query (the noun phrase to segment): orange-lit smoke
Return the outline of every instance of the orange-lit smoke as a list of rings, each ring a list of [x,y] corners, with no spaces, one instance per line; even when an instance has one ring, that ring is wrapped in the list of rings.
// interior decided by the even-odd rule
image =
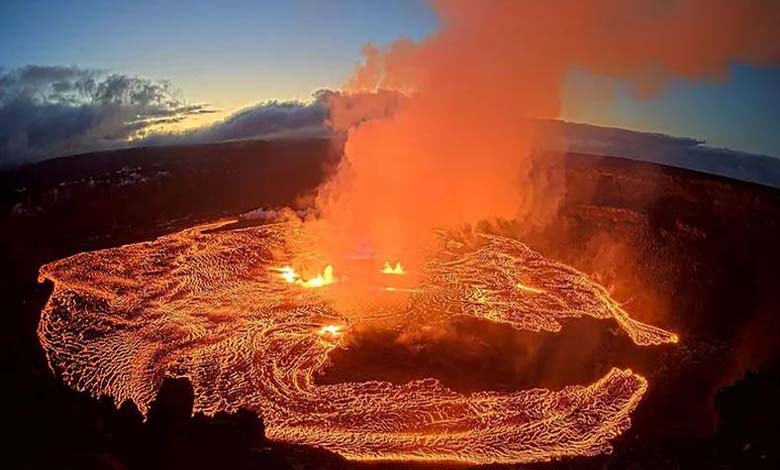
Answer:
[[[403,259],[409,247],[424,241],[434,227],[457,225],[494,217],[522,219],[529,223],[543,222],[553,212],[565,188],[544,178],[545,159],[534,152],[533,132],[527,118],[554,118],[559,115],[561,86],[567,71],[574,67],[626,80],[649,96],[671,76],[699,79],[724,77],[730,63],[770,64],[780,58],[780,2],[756,0],[625,0],[491,1],[443,0],[432,2],[441,22],[439,31],[418,43],[401,39],[382,49],[368,44],[364,50],[365,59],[344,89],[348,92],[400,91],[407,99],[393,101],[394,114],[363,121],[355,117],[356,98],[347,106],[333,104],[330,123],[337,128],[349,129],[344,156],[334,178],[322,188],[317,201],[324,216],[339,233],[346,250],[367,242],[386,258]],[[383,116],[380,96],[370,95],[372,116]]]

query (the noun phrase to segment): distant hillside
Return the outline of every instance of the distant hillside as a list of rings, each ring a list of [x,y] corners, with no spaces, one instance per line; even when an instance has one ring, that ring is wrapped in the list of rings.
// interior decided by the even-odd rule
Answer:
[[[36,227],[44,220],[47,227],[68,226],[68,230],[60,235],[63,239],[81,240],[95,233],[110,233],[123,229],[215,218],[239,213],[256,208],[259,200],[266,206],[287,205],[299,195],[315,188],[323,179],[329,160],[338,158],[340,147],[327,139],[301,139],[297,140],[250,141],[190,146],[131,148],[59,158],[0,171],[0,220],[17,228]]]
[[[780,188],[780,158],[706,146],[704,142],[697,139],[553,120],[536,120],[539,139],[537,145],[541,150],[545,150],[626,158],[693,170],[773,187]],[[28,173],[30,168],[60,168],[68,173],[89,172],[101,167],[113,167],[120,163],[129,164],[133,161],[150,161],[161,155],[177,155],[192,154],[195,158],[215,152],[233,154],[241,149],[248,150],[261,141],[310,141],[327,139],[340,140],[345,136],[334,134],[322,119],[324,111],[314,112],[306,106],[300,106],[298,110],[303,116],[301,126],[274,134],[288,136],[282,139],[265,139],[267,133],[256,134],[259,130],[252,126],[240,128],[244,134],[213,132],[207,135],[183,135],[179,138],[170,137],[159,141],[152,139],[145,141],[146,147],[134,147],[58,158],[27,166],[20,174]],[[13,173],[14,165],[0,165],[0,175]],[[219,141],[226,135],[236,137],[241,140]],[[80,168],[76,162],[84,162],[84,168]],[[86,162],[94,157],[98,160]],[[202,143],[212,141],[216,143]],[[161,144],[168,141],[168,145]]]
[[[625,158],[693,170],[759,184],[780,188],[780,158],[706,146],[702,141],[690,138],[675,137],[662,134],[635,131],[550,120],[552,121],[540,121],[540,131],[543,137],[542,147],[546,149]]]

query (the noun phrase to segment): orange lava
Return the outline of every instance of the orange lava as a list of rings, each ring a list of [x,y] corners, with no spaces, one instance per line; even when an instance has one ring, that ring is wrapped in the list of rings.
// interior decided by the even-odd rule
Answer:
[[[559,331],[564,320],[584,316],[614,321],[640,346],[678,341],[672,333],[634,320],[600,287],[572,268],[547,259],[516,240],[490,235],[479,235],[479,243],[466,245],[442,233],[439,248],[428,253],[416,286],[362,299],[352,308],[337,309],[328,292],[349,287],[347,277],[326,289],[306,289],[314,278],[303,281],[291,266],[326,264],[311,246],[300,223],[283,223],[225,231],[220,224],[199,226],[149,242],[80,254],[42,266],[40,276],[55,283],[54,291],[43,311],[38,334],[52,369],[71,387],[134,402],[145,412],[164,376],[188,377],[195,390],[195,410],[209,414],[245,407],[261,412],[270,439],[319,446],[357,460],[431,460],[487,463],[543,461],[568,456],[593,455],[611,450],[610,441],[630,426],[629,416],[648,387],[645,379],[629,370],[613,369],[593,384],[569,386],[559,391],[535,389],[512,392],[456,393],[432,378],[399,385],[379,381],[320,384],[316,378],[328,366],[330,352],[342,345],[351,328],[361,323],[390,319],[408,329],[461,314],[507,324],[519,330]],[[332,267],[321,273],[322,281],[333,280]]]
[[[393,268],[389,261],[385,263],[381,273],[385,274],[396,275],[402,275],[406,273],[402,266],[400,262],[397,262]]]
[[[302,279],[294,269],[290,266],[284,266],[275,270],[279,272],[282,279],[289,283],[295,283],[303,287],[310,288],[317,288],[332,284],[337,281],[336,280],[333,273],[335,271],[331,265],[327,265],[322,272],[323,273],[309,279]]]

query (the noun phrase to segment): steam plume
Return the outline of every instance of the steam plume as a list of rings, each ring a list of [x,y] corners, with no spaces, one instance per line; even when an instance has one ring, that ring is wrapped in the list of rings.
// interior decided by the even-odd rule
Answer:
[[[560,90],[566,72],[575,67],[629,81],[641,93],[649,97],[671,76],[708,80],[724,76],[730,63],[739,62],[761,65],[776,63],[780,57],[780,3],[771,1],[689,0],[564,0],[553,2],[440,0],[433,3],[442,25],[439,31],[419,43],[401,39],[384,48],[366,45],[363,62],[344,89],[355,93],[391,89],[409,95],[392,116],[361,122],[350,127],[343,160],[334,179],[320,191],[319,204],[328,221],[356,238],[349,243],[369,242],[390,257],[397,256],[413,243],[419,243],[430,228],[496,217],[544,221],[565,189],[543,177],[545,162],[534,151],[533,129],[527,118],[556,118],[560,111]]]

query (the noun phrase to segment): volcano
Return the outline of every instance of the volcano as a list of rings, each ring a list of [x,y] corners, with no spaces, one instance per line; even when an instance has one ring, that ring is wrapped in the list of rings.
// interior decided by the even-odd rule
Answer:
[[[444,292],[459,292],[455,304],[469,306],[452,319],[429,319],[435,328],[404,329],[362,326],[322,306],[322,287],[311,289],[284,280],[276,269],[296,262],[266,248],[270,240],[290,240],[290,226],[225,220],[205,226],[200,224],[257,207],[290,205],[293,197],[315,187],[321,176],[313,163],[333,158],[331,143],[316,140],[230,144],[202,149],[136,149],[89,157],[91,167],[63,181],[67,159],[25,167],[14,176],[25,189],[6,192],[14,231],[7,233],[18,293],[5,299],[27,301],[19,315],[20,353],[34,359],[35,378],[18,373],[48,400],[73,401],[73,392],[59,387],[60,380],[79,390],[113,396],[117,403],[130,397],[143,410],[167,375],[189,378],[195,391],[195,411],[210,414],[247,407],[241,399],[255,392],[219,376],[224,372],[203,368],[205,376],[196,376],[188,363],[228,353],[216,341],[192,342],[186,356],[165,352],[171,336],[194,339],[185,318],[156,324],[148,315],[155,297],[193,307],[189,314],[225,328],[227,341],[242,330],[231,323],[237,311],[228,287],[214,298],[211,289],[222,289],[228,274],[263,291],[244,310],[275,307],[257,303],[275,289],[286,299],[301,299],[317,313],[303,311],[293,328],[302,342],[289,343],[275,363],[309,374],[284,383],[337,389],[338,384],[369,384],[394,394],[419,393],[424,426],[448,428],[448,411],[477,406],[462,397],[481,399],[483,407],[498,397],[512,398],[505,406],[528,423],[546,416],[527,416],[530,409],[547,410],[550,417],[599,390],[611,390],[602,403],[560,429],[568,435],[605,422],[604,440],[528,458],[480,459],[480,438],[473,436],[462,441],[472,454],[442,453],[436,460],[495,461],[529,461],[578,456],[576,466],[597,465],[607,459],[624,459],[671,439],[685,442],[727,432],[728,421],[715,411],[716,393],[751,369],[770,372],[776,365],[777,299],[773,288],[780,252],[772,243],[778,234],[780,198],[776,190],[683,170],[588,155],[568,155],[557,170],[567,182],[567,194],[556,221],[542,229],[527,231],[508,220],[483,230],[476,245],[464,245],[458,256],[513,260],[518,263],[500,285],[487,286],[484,298],[474,297],[473,272],[440,269],[457,254],[441,250],[424,278],[436,286],[453,282]],[[387,457],[378,446],[363,454],[337,441],[300,438],[321,418],[278,411],[261,400],[255,410],[265,417],[268,437],[329,448],[348,457]],[[325,401],[332,424],[343,420],[368,435],[372,413],[390,412],[408,402],[403,399],[372,408],[348,407],[335,396]],[[51,341],[66,334],[80,337],[83,344],[102,341],[113,328],[159,347],[150,349],[142,343],[105,343],[112,360],[102,362],[69,342]],[[37,424],[55,423],[54,430],[77,425],[34,397],[19,398]],[[539,312],[539,295],[566,315],[532,321],[510,316],[523,308],[496,309],[509,301],[528,302]],[[138,376],[84,374],[85,369],[109,371],[124,359],[132,370],[134,354],[148,355],[152,364],[166,363],[166,370],[142,366]],[[186,194],[201,178],[215,188],[212,200],[198,207],[182,197],[160,198],[160,192]],[[124,268],[154,275],[177,268],[180,278],[167,283],[140,282],[132,285],[118,273]],[[57,378],[51,379],[38,349],[33,317],[47,303],[39,329]],[[389,291],[425,305],[446,296],[436,290],[424,295]],[[54,295],[35,286],[37,267],[48,262],[41,277],[54,281]],[[234,237],[246,238],[254,256],[230,251]],[[547,276],[517,275],[531,261],[547,268]],[[227,153],[230,158],[212,166],[209,151]],[[198,297],[176,295],[183,279]],[[263,172],[247,175],[240,169],[260,162]],[[759,448],[740,457],[760,459],[762,436],[756,436]],[[219,259],[220,270],[190,270]],[[176,265],[182,251],[200,262]],[[273,370],[261,380],[262,387],[275,387]],[[110,306],[123,314],[90,317]],[[159,329],[152,335],[133,335],[150,324]],[[341,284],[339,263],[333,262],[334,286]],[[668,459],[686,458],[680,449],[665,451]],[[562,308],[561,292],[577,293]],[[614,446],[613,456],[584,458],[607,450]],[[547,404],[539,408],[524,407],[528,400]],[[211,312],[197,306],[197,301],[216,306]],[[65,218],[69,207],[87,208]],[[446,302],[432,311],[452,312]],[[123,300],[106,297],[108,287]],[[97,214],[113,213],[109,223]],[[232,198],[243,190],[251,197]],[[133,181],[118,186],[115,178]],[[398,457],[415,459],[409,451]],[[381,275],[384,259],[375,268]]]

